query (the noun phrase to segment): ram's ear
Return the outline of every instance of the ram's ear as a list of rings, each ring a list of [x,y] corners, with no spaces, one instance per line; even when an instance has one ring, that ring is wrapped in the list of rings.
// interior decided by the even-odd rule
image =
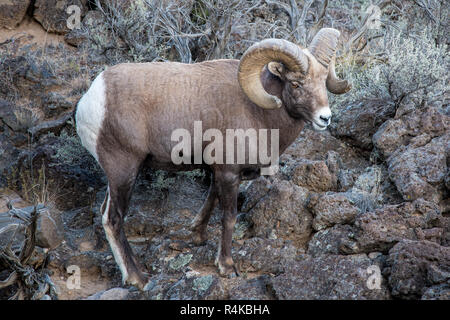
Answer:
[[[270,73],[280,78],[280,79],[284,79],[284,76],[285,68],[283,64],[279,62],[271,62],[269,63],[268,63],[267,67]]]

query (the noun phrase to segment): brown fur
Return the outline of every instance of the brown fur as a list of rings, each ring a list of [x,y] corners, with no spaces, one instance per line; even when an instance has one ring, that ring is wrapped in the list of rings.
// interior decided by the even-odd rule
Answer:
[[[140,168],[143,164],[158,168],[185,170],[185,166],[172,165],[171,150],[178,143],[170,141],[173,130],[183,128],[192,132],[194,121],[202,121],[203,131],[212,128],[218,129],[225,135],[225,129],[279,129],[279,150],[280,154],[296,139],[303,127],[305,121],[309,121],[317,108],[327,105],[327,96],[325,85],[327,70],[315,61],[310,61],[310,67],[307,75],[290,73],[288,69],[278,78],[265,69],[261,78],[264,87],[268,93],[278,96],[283,102],[283,107],[275,110],[262,109],[250,101],[240,88],[237,78],[239,60],[214,60],[190,65],[172,62],[163,63],[121,64],[108,69],[103,73],[106,89],[106,112],[97,144],[97,154],[108,179],[110,192],[110,207],[107,224],[120,244],[119,249],[124,258],[129,282],[142,288],[146,281],[142,268],[134,257],[124,234],[122,225],[130,199],[133,185]],[[206,227],[211,213],[218,201],[223,211],[221,243],[217,261],[220,273],[227,274],[235,271],[231,257],[231,239],[237,212],[237,197],[240,180],[248,176],[256,177],[259,165],[239,164],[227,165],[214,164],[209,167],[213,175],[213,181],[206,201],[197,219],[193,222],[192,229],[195,233],[196,242],[201,243],[206,240]],[[302,87],[294,89],[291,84],[293,80],[302,82]]]
[[[251,102],[240,89],[236,76],[239,60],[215,60],[191,65],[176,63],[121,64],[106,70],[104,74],[107,90],[107,110],[99,145],[111,145],[114,149],[118,147],[132,153],[151,154],[156,162],[171,162],[171,151],[177,142],[170,142],[171,133],[178,128],[192,130],[194,121],[202,121],[204,131],[210,128],[216,128],[225,133],[225,129],[272,128],[280,129],[280,153],[298,136],[302,121],[290,117],[284,108],[277,110],[263,110]],[[268,87],[274,81],[267,79]],[[274,91],[280,91],[279,87]]]

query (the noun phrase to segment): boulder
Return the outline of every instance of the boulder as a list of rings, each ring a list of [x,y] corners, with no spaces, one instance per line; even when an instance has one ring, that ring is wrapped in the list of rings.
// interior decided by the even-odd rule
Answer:
[[[412,240],[434,240],[440,244],[443,232],[442,217],[437,204],[420,199],[413,202],[407,202],[397,205],[388,205],[374,211],[359,214],[356,218],[354,223],[356,232],[355,237],[357,244],[357,252],[370,252],[375,251],[386,252],[398,242],[405,239]]]
[[[260,277],[253,279],[241,281],[239,284],[231,288],[229,300],[266,300],[270,299],[270,295],[266,288],[268,277],[266,276],[260,276]]]
[[[400,119],[392,119],[387,121],[381,125],[379,129],[373,136],[373,143],[376,148],[386,157],[393,153],[397,148],[408,143],[410,138],[408,134],[409,132]]]
[[[90,296],[85,299],[87,300],[127,300],[128,296],[129,296],[129,292],[127,289],[121,288],[113,288],[105,291],[101,291]]]
[[[387,161],[388,165],[389,176],[395,184],[403,199],[409,201],[421,198],[438,203],[442,199],[448,196],[448,191],[445,190],[445,180],[447,173],[447,158],[450,153],[450,130],[449,133],[437,138],[432,139],[428,136],[422,135],[415,137],[406,148],[404,147],[393,153]]]
[[[43,248],[47,248],[52,249],[58,246],[64,239],[64,229],[62,224],[62,220],[59,212],[46,208],[39,211],[39,216],[37,221],[36,240],[36,245]]]
[[[373,144],[381,153],[386,158],[393,154],[399,147],[408,145],[413,137],[425,134],[432,138],[443,135],[448,130],[450,123],[450,117],[442,113],[438,108],[430,106],[420,107],[405,105],[398,109],[395,117],[383,123],[378,130],[373,136]]]
[[[7,212],[3,212],[5,213],[0,213],[0,247],[4,248],[5,247],[10,244],[13,250],[20,249],[25,239],[25,229],[26,225],[20,219],[14,218]]]
[[[311,191],[318,192],[322,192],[329,191],[337,189],[337,175],[331,172],[330,171],[325,161],[320,161],[302,160],[293,168],[292,175],[292,182],[298,186],[306,188]]]
[[[373,136],[373,142],[378,151],[386,159],[389,177],[395,185],[399,193],[406,202],[421,198],[438,203],[449,197],[446,181],[448,175],[447,158],[450,153],[450,117],[442,112],[438,107],[430,106],[415,106],[407,104],[401,106],[397,111],[395,118],[385,122]],[[441,204],[442,208],[447,205]]]
[[[0,0],[0,28],[4,27],[9,29],[13,29],[22,21],[26,14],[28,8],[32,0]]]
[[[312,256],[316,256],[326,254],[328,255],[331,254],[337,255],[346,253],[345,248],[346,245],[353,240],[355,232],[353,227],[350,225],[341,224],[337,224],[332,227],[316,232],[311,239],[308,244],[308,249],[307,253]]]
[[[60,213],[49,209],[41,205],[37,206],[38,217],[36,222],[35,239],[35,245],[43,248],[54,249],[64,240],[64,233],[62,221]],[[7,212],[5,213],[0,213],[0,228],[4,230],[0,235],[0,246],[4,246],[12,240],[12,247],[18,249],[22,244],[25,239],[25,228],[28,224],[26,222],[14,216],[13,212]],[[17,215],[29,218],[35,208],[34,205],[19,209],[12,209]]]
[[[347,197],[345,193],[327,193],[320,195],[316,194],[311,197],[308,205],[313,215],[314,219],[312,225],[313,229],[317,231],[330,227],[336,224],[344,224],[351,223],[359,212],[359,209],[353,205],[352,201]]]
[[[382,204],[396,202],[401,202],[401,198],[396,191],[395,185],[390,181],[387,168],[384,165],[381,164],[368,167],[357,177],[350,191],[351,194],[359,194],[368,198],[372,201],[372,208],[359,208],[364,211],[369,211]],[[359,197],[351,197],[353,201],[357,202]]]
[[[280,239],[265,239],[254,237],[244,241],[243,245],[233,251],[233,258],[241,273],[255,272],[278,273],[283,271],[286,263],[294,258],[302,250],[297,248],[289,241],[284,241]]]
[[[366,159],[370,158],[368,153],[366,158],[361,156],[361,152],[367,152],[358,150],[344,142],[332,136],[329,131],[318,132],[305,127],[297,139],[286,150],[280,157],[280,169],[276,177],[287,180],[291,180],[296,184],[315,192],[336,191],[346,191],[351,188],[356,178],[371,163]]]
[[[5,100],[0,99],[0,126],[3,126],[2,131],[6,131],[8,129],[12,130],[15,133],[22,132],[26,132],[28,128],[32,126],[36,123],[38,119],[33,113],[30,109],[15,106],[11,103]]]
[[[297,186],[288,181],[278,180],[272,186],[268,194],[257,203],[249,212],[246,218],[250,224],[250,233],[254,236],[273,239],[281,238],[287,240],[293,240],[300,247],[305,247],[307,242],[310,238],[312,217],[310,213],[304,208],[308,194],[307,190]]]
[[[337,255],[324,255],[313,257],[306,255],[302,255],[286,264],[284,273],[269,279],[268,285],[276,299],[287,300],[318,299],[331,299],[336,300],[349,299],[353,300],[378,299],[389,299],[390,297],[386,282],[381,276],[380,267],[376,264],[364,254],[347,256]],[[373,285],[372,280],[374,276],[378,277]]]
[[[450,285],[448,284],[440,284],[442,285],[438,285],[427,288],[421,298],[423,300],[450,300]]]
[[[301,159],[318,160],[326,161],[329,156],[329,151],[334,151],[339,155],[342,168],[347,169],[365,168],[370,165],[370,162],[363,157],[361,157],[361,152],[353,147],[331,135],[331,134],[328,130],[320,132],[318,132],[307,127],[305,127],[298,137],[286,150],[280,158],[280,161],[291,161],[296,162]]]
[[[34,17],[44,28],[48,32],[56,33],[61,34],[65,34],[70,31],[67,25],[67,21],[73,13],[68,14],[67,8],[72,5],[78,6],[80,11],[80,23],[81,19],[88,10],[87,5],[88,0],[36,0],[35,4]]]
[[[263,197],[267,195],[271,187],[271,183],[270,180],[263,176],[251,181],[249,185],[245,188],[244,193],[245,198],[243,203],[241,207],[241,212],[249,212]]]
[[[403,240],[397,244],[389,251],[389,255],[386,261],[387,267],[384,273],[388,274],[388,280],[394,297],[407,299],[430,298],[448,295],[450,282],[450,248],[442,246],[434,242],[424,240],[420,241]]]
[[[357,104],[349,105],[345,109],[335,112],[330,128],[331,133],[336,137],[345,141],[347,141],[352,145],[362,149],[371,150],[373,147],[372,138],[373,134],[377,131],[380,125],[390,118],[394,117],[395,111],[395,105],[384,100],[365,100],[367,101],[362,101]]]

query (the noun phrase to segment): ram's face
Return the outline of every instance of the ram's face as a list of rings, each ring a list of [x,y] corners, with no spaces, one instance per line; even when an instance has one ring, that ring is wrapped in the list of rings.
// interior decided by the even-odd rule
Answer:
[[[295,44],[281,39],[267,39],[255,44],[247,50],[241,59],[238,77],[242,89],[253,102],[264,109],[276,109],[284,106],[289,114],[295,118],[301,118],[311,123],[316,130],[324,130],[331,122],[331,112],[328,102],[327,91],[337,94],[342,94],[350,90],[351,86],[347,81],[338,79],[335,73],[335,53],[340,33],[337,29],[325,28],[318,32],[306,50]],[[281,85],[281,96],[266,92],[261,83],[261,72],[265,66],[274,77],[278,78]]]
[[[330,123],[332,116],[328,101],[328,97],[326,83],[328,72],[326,68],[316,61],[314,57],[305,50],[305,54],[308,56],[309,66],[307,73],[291,72],[286,72],[283,76],[283,81],[282,100],[289,114],[294,117],[303,119],[311,123],[316,130],[325,130]]]

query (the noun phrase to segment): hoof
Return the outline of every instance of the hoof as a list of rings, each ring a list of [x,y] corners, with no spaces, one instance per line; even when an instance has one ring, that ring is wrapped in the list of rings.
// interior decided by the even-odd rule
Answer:
[[[140,290],[143,291],[145,287],[148,283],[149,281],[149,277],[148,275],[141,272],[135,272],[130,274],[129,274],[128,278],[123,282],[126,284],[131,285],[136,287]]]
[[[240,272],[232,261],[227,263],[225,262],[217,261],[216,264],[218,268],[219,274],[221,277],[230,278],[234,278],[240,276]]]
[[[197,246],[201,246],[206,244],[207,238],[206,231],[204,230],[198,225],[194,223],[193,222],[190,229],[192,233],[192,243]]]
[[[207,240],[207,239],[206,235],[200,234],[199,233],[194,231],[192,237],[192,243],[197,246],[202,246],[206,244]]]

